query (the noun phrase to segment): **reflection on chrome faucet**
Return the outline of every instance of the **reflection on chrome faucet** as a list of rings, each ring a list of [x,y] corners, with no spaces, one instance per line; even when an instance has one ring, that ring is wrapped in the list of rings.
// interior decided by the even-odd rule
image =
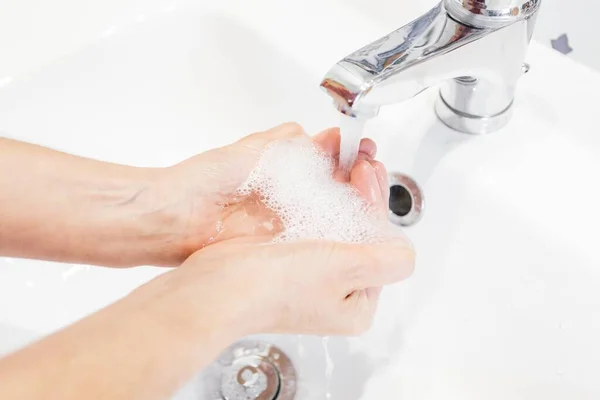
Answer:
[[[406,100],[432,86],[441,85],[440,94],[436,106],[437,115],[446,124],[456,130],[469,133],[483,133],[498,130],[509,122],[516,84],[523,73],[523,64],[541,0],[444,0],[428,12],[407,25],[349,55],[339,62],[327,73],[320,86],[332,96],[339,111],[350,116],[373,117],[381,106]]]

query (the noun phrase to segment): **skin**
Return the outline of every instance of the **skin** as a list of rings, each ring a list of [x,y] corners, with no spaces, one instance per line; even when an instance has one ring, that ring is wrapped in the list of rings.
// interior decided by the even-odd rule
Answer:
[[[255,228],[274,217],[269,210],[234,195],[235,189],[245,180],[265,146],[272,141],[306,135],[297,124],[284,124],[271,130],[251,135],[229,146],[209,151],[167,169],[139,169],[80,158],[31,145],[0,138],[0,171],[19,171],[19,174],[0,174],[0,255],[123,267],[145,264],[177,267],[144,285],[111,306],[0,360],[0,398],[39,399],[166,399],[198,371],[214,360],[222,349],[243,336],[258,333],[302,333],[322,335],[349,335],[363,333],[371,324],[381,288],[410,276],[414,265],[414,254],[410,245],[400,238],[377,244],[349,244],[320,241],[269,244],[274,231]],[[348,176],[336,170],[335,179],[350,182],[364,198],[380,209],[384,219],[388,195],[385,167],[374,159],[377,148],[371,140],[362,140],[360,157]],[[335,157],[339,148],[339,131],[333,128],[311,138],[324,151]]]

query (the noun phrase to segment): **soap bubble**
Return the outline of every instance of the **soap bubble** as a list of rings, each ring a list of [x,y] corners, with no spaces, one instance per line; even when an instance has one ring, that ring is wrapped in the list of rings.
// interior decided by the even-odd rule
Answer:
[[[254,193],[266,207],[274,212],[282,222],[283,231],[272,240],[276,242],[317,239],[345,242],[377,242],[399,234],[398,230],[362,199],[355,188],[349,184],[333,180],[334,162],[330,156],[324,153],[306,137],[271,142],[263,151],[257,165],[243,184],[238,188],[237,194],[247,196]]]

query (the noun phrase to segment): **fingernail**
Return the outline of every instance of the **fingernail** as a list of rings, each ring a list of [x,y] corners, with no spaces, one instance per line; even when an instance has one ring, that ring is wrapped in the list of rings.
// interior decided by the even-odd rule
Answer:
[[[373,159],[376,157],[377,151],[377,147],[375,143],[370,139],[365,139],[367,138],[361,140],[359,151],[366,153],[370,157],[368,158]]]
[[[364,152],[359,152],[357,158],[357,160],[371,161],[371,159],[370,155]]]

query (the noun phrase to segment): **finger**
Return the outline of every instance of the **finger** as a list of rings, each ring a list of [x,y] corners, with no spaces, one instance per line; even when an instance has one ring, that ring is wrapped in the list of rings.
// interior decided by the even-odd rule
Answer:
[[[361,141],[359,149],[359,152],[364,153],[371,159],[375,159],[375,158],[377,154],[377,146],[375,142],[371,139],[367,138],[365,138],[361,140]]]
[[[269,143],[276,140],[291,139],[297,137],[305,136],[308,137],[301,125],[293,122],[287,122],[279,125],[266,131],[252,134],[240,139],[239,142],[251,148],[258,149],[262,149]]]
[[[341,317],[340,321],[343,325],[341,329],[349,335],[361,335],[368,331],[372,325],[379,301],[379,297],[380,289],[370,288],[367,289],[354,291],[343,300],[342,309],[340,312]]]
[[[394,239],[384,243],[355,245],[350,244],[346,245],[344,251],[346,251],[352,261],[344,265],[337,265],[341,270],[342,279],[347,278],[347,293],[368,288],[380,287],[398,282],[407,278],[414,272],[415,254],[413,249],[408,243],[401,239]]]
[[[373,166],[379,187],[380,191],[380,200],[379,206],[383,212],[387,213],[389,205],[389,199],[390,193],[388,177],[387,170],[384,165],[384,164],[378,161],[371,161],[371,165]]]
[[[276,139],[281,139],[293,137],[303,135],[301,136],[307,135],[304,129],[300,124],[293,122],[287,122],[269,129],[263,133]]]
[[[336,163],[334,171],[334,179],[339,182],[349,182],[350,177],[348,173],[338,168],[337,159],[335,159]],[[370,154],[362,151],[360,151],[357,156],[357,159],[355,163],[355,167],[358,161],[367,161],[369,162],[373,160]],[[365,139],[368,140],[370,139]],[[370,151],[372,150],[367,150]]]
[[[374,168],[372,166],[367,160],[359,160],[352,169],[350,175],[350,182],[358,191],[365,200],[371,204],[380,206],[382,201],[381,192]]]
[[[334,127],[325,130],[314,136],[313,137],[313,142],[317,144],[324,152],[335,158],[339,157],[341,140],[340,128]],[[365,153],[365,158],[375,159],[377,152],[377,147],[374,141],[368,138],[363,138],[359,145],[359,153]]]
[[[325,130],[318,134],[313,137],[313,142],[319,146],[321,150],[332,157],[336,157],[339,155],[340,143],[340,132],[339,128],[334,127]]]
[[[372,159],[370,155],[366,153],[362,152],[359,152],[357,156],[357,161],[362,161],[360,160],[368,161],[372,161]]]

